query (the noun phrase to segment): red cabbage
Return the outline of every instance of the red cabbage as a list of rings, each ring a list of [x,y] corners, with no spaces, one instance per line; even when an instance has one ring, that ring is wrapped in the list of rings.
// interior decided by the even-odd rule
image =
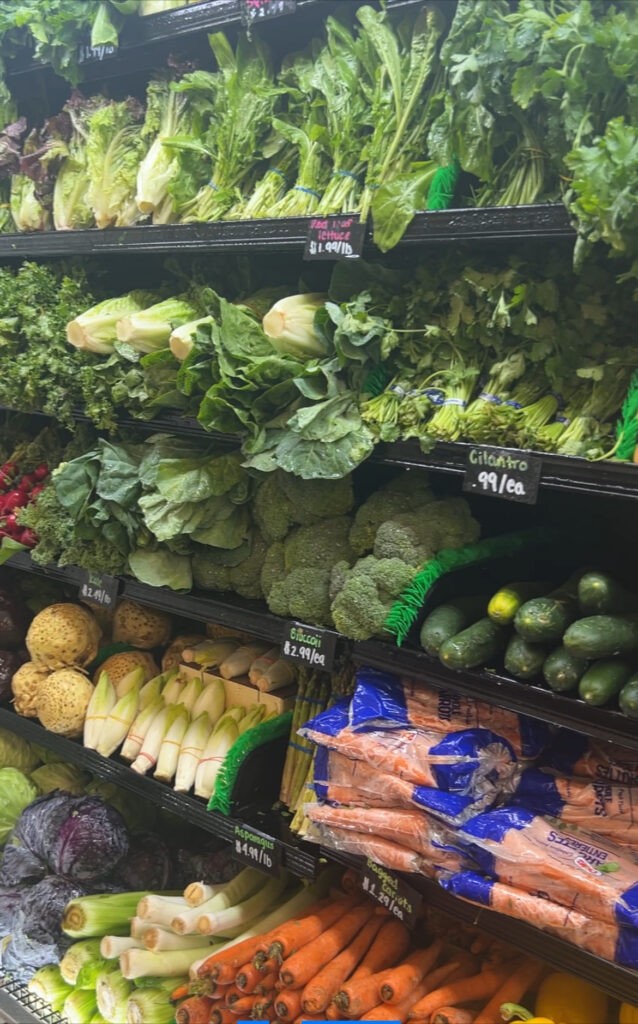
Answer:
[[[111,873],[128,852],[129,840],[124,820],[117,810],[97,797],[81,797],[76,800],[70,813],[63,822],[52,842],[48,857],[48,862],[53,872],[73,879],[90,880]]]
[[[168,888],[171,871],[171,863],[169,851],[166,845],[158,835],[151,833],[142,833],[131,837],[128,855],[120,862],[117,871],[117,882],[122,884],[123,888],[130,891],[155,890],[164,890]]]
[[[16,841],[8,843],[4,848],[0,870],[0,884],[7,887],[12,887],[41,880],[47,873],[48,867],[41,859],[37,857],[25,846]]]
[[[58,940],[61,936],[61,924],[65,908],[69,901],[86,894],[86,888],[67,878],[50,875],[35,885],[26,890],[21,899],[19,909],[16,916],[20,931],[31,939],[44,943]]]
[[[22,812],[16,824],[14,835],[37,857],[46,862],[63,824],[73,810],[84,799],[62,791],[55,791],[36,799]]]
[[[10,935],[13,929],[13,925],[14,917],[21,899],[21,893],[16,889],[2,889],[0,892],[0,936],[5,936]]]

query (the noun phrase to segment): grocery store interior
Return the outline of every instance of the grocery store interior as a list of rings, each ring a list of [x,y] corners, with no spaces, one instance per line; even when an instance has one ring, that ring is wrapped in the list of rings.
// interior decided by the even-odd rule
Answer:
[[[0,1024],[300,1024],[304,1021],[372,1021],[414,1024],[638,1024],[638,564],[634,554],[638,467],[638,1],[619,0],[0,0]]]

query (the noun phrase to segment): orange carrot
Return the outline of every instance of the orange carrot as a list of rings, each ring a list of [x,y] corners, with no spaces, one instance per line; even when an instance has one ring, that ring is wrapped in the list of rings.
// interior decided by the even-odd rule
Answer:
[[[403,958],[409,948],[410,940],[410,935],[405,925],[393,918],[384,921],[377,935],[370,948],[349,980],[350,983],[393,966]]]
[[[342,1016],[341,1012],[338,1006],[335,1002],[332,1002],[327,1009],[325,1013],[326,1020],[340,1020]]]
[[[360,977],[354,981],[350,979],[339,991],[335,997],[335,1002],[340,1008],[346,1017],[359,1019],[361,1015],[380,1003],[380,973]]]
[[[229,1008],[231,1010],[235,1017],[239,1016],[246,1019],[252,1016],[253,1010],[256,1003],[262,1001],[262,997],[253,995],[247,996],[244,995],[237,998]]]
[[[256,994],[273,993],[278,982],[278,973],[274,971],[267,974],[262,974],[257,983],[253,988],[251,993],[243,993],[246,994]]]
[[[374,906],[368,901],[354,907],[336,921],[332,926],[283,962],[280,979],[286,986],[296,988],[304,986],[316,975],[318,971],[341,952],[374,914]]]
[[[526,959],[512,971],[511,967],[507,978],[479,1013],[476,1019],[477,1024],[501,1024],[500,1006],[504,1003],[511,1003],[520,1004],[528,991],[533,989],[543,973],[543,965],[533,960]]]
[[[372,944],[383,923],[383,919],[377,915],[373,915],[349,944],[333,959],[325,965],[305,987],[303,991],[302,1004],[304,1012],[313,1013],[321,1013],[326,1008],[341,986],[350,976]]]
[[[402,1001],[391,1004],[382,1004],[375,1007],[362,1016],[361,1020],[388,1021],[397,1021],[403,1022],[407,1021],[408,1015],[412,1006],[426,995],[428,991],[428,987],[426,982],[423,980],[415,986],[411,992],[406,995]]]
[[[282,1021],[291,1021],[301,1014],[301,1000],[302,994],[301,990],[297,990],[285,989],[277,994],[274,1005],[278,1018]]]
[[[237,987],[235,984],[227,986],[224,996],[224,1000],[226,1007],[230,1008],[244,995]]]
[[[223,964],[233,964],[236,970],[252,959],[261,943],[270,937],[262,935],[246,939],[227,950],[212,954],[201,964],[197,973],[201,977],[212,974],[217,979],[216,966]]]
[[[210,1015],[210,1024],[236,1024],[236,1018],[232,1012],[226,1008],[217,1004],[212,1009]]]
[[[428,1018],[441,1007],[488,999],[494,994],[503,983],[510,972],[504,969],[485,971],[467,978],[462,978],[444,985],[430,992],[414,1004],[409,1012],[409,1018],[414,1019]]]
[[[235,983],[238,989],[247,994],[251,993],[257,983],[262,976],[262,971],[257,969],[252,961],[250,961],[240,968],[235,977]]]
[[[178,1001],[186,998],[189,994],[189,984],[187,983],[179,986],[171,992],[170,997],[170,1001]]]
[[[384,973],[388,975],[380,987],[380,997],[383,1002],[395,1004],[403,1001],[420,984],[436,963],[441,953],[443,946],[442,940],[438,939],[426,949],[419,949],[410,954],[402,964]]]
[[[287,959],[303,946],[317,938],[332,926],[360,901],[360,897],[355,895],[345,897],[339,900],[332,900],[315,912],[304,917],[287,922],[277,930],[271,941],[267,951],[267,956],[277,958],[280,962]]]
[[[357,873],[353,868],[348,868],[344,873],[341,880],[341,885],[344,892],[349,894],[357,891],[359,886],[359,878]]]
[[[431,1018],[431,1024],[474,1024],[476,1017],[475,1012],[470,1010],[458,1007],[446,1007],[437,1011]]]
[[[208,1024],[211,1011],[213,1007],[213,1000],[206,996],[192,996],[187,999],[176,1009],[175,1016],[176,1024]]]

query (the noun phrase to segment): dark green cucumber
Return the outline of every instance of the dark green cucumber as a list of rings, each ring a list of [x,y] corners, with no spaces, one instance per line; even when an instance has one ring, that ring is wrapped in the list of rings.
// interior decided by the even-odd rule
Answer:
[[[554,692],[561,693],[574,691],[586,669],[588,664],[587,659],[576,657],[562,645],[548,655],[543,665],[543,675],[547,684]]]
[[[621,711],[629,717],[638,719],[638,675],[635,675],[629,679],[621,691],[618,698]]]
[[[516,614],[514,621],[516,631],[524,639],[532,643],[552,643],[561,639],[569,624],[574,621],[578,614],[577,593],[577,578],[573,577],[565,585],[546,596],[533,599],[523,604]]]
[[[545,583],[522,582],[509,584],[499,589],[490,599],[487,609],[488,616],[497,624],[504,626],[512,623],[517,612],[522,605],[531,599],[545,595],[549,589],[549,585]]]
[[[590,616],[600,614],[628,613],[638,611],[638,598],[629,592],[616,580],[604,573],[591,571],[584,574],[581,578],[578,585],[578,598],[580,609],[584,616]]]
[[[498,626],[492,622],[490,618],[484,617],[442,644],[439,653],[440,660],[447,666],[453,669],[468,669],[488,664],[501,653],[505,646],[509,632],[506,628]]]
[[[547,655],[547,649],[544,645],[531,644],[516,634],[512,634],[506,649],[504,661],[505,668],[508,673],[518,679],[527,680],[532,679],[539,675]]]
[[[429,654],[434,656],[438,654],[442,644],[460,632],[483,615],[485,611],[486,599],[484,595],[475,597],[462,597],[456,600],[447,602],[441,605],[428,614],[423,623],[420,633],[420,642],[423,649]]]
[[[571,653],[591,660],[612,657],[617,655],[626,656],[638,650],[638,616],[618,616],[598,615],[580,619],[569,626],[564,635],[564,644]]]
[[[601,707],[609,703],[623,688],[630,678],[632,673],[632,668],[629,663],[618,659],[601,659],[593,663],[582,677],[579,684],[579,696],[587,703],[592,706]]]

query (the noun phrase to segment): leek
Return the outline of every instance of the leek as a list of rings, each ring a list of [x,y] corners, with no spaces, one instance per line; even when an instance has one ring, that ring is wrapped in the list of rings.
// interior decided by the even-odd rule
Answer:
[[[223,886],[209,887],[216,891],[205,902],[193,907],[184,907],[179,915],[173,918],[170,922],[171,929],[180,934],[196,933],[197,929],[197,923],[202,914],[222,911],[244,900],[255,893],[264,882],[264,876],[256,870],[251,868],[246,868],[237,874],[230,882]]]
[[[226,702],[226,694],[224,684],[221,679],[214,679],[206,684],[200,696],[195,703],[192,710],[192,718],[195,719],[201,714],[205,712],[208,716],[210,721],[214,726],[217,723],[224,711]]]
[[[315,318],[318,311],[322,309],[327,299],[327,295],[320,293],[308,293],[298,295],[288,296],[276,302],[263,319],[262,326],[265,334],[276,351],[284,355],[290,355],[297,359],[306,360],[325,357],[328,352],[327,340],[316,324]]]
[[[246,925],[269,910],[278,899],[286,887],[288,880],[286,873],[282,872],[281,877],[270,879],[259,891],[242,902],[215,913],[209,913],[202,915],[198,921],[198,931],[205,935],[215,935],[224,934],[225,929]]]
[[[161,696],[139,711],[129,731],[121,750],[121,756],[125,759],[131,761],[135,760],[139,753],[152,723],[157,716],[164,708],[164,703]]]
[[[100,944],[100,953],[103,958],[108,960],[118,958],[122,952],[130,948],[143,948],[142,942],[129,936],[123,936],[123,937],[107,935],[102,938]]]
[[[202,713],[192,721],[185,734],[179,753],[175,775],[175,782],[174,789],[178,792],[188,792],[194,784],[198,765],[211,733],[212,726],[208,714]]]
[[[181,935],[155,925],[147,926],[144,936],[144,947],[154,952],[160,952],[201,947],[202,941],[200,935]]]
[[[63,980],[58,965],[48,965],[37,970],[27,984],[28,991],[45,1002],[56,1014],[60,1011],[66,998],[73,991],[72,987]]]
[[[63,1005],[63,1016],[67,1018],[69,1024],[90,1024],[91,1019],[97,1011],[97,1005],[94,991],[84,990],[74,990],[66,999]]]
[[[122,696],[114,706],[104,724],[97,747],[97,752],[106,757],[110,756],[120,745],[127,735],[135,719],[137,713],[139,697],[139,685],[136,685]]]
[[[137,939],[142,946],[132,947],[130,948],[145,948],[144,938],[147,931],[152,927],[151,923],[135,915],[130,921],[129,925],[131,938]]]
[[[147,308],[154,297],[150,292],[137,290],[120,297],[104,300],[78,316],[67,324],[66,329],[67,341],[76,348],[94,353],[108,355],[112,354],[114,345],[117,339],[116,332],[116,323],[124,315]]]
[[[126,1024],[171,1024],[175,1018],[175,1007],[170,1000],[170,993],[162,989],[149,989],[135,990],[128,999],[126,1013]]]
[[[223,884],[215,885],[211,885],[201,882],[195,882],[189,884],[184,891],[184,898],[189,907],[197,908],[223,891],[225,887]]]
[[[115,689],[106,673],[102,672],[90,698],[84,723],[83,745],[90,749],[96,749],[106,720],[117,702]]]
[[[176,714],[162,741],[154,777],[161,781],[170,782],[175,774],[179,755],[182,743],[190,722],[190,718],[187,708],[181,703],[175,706]]]
[[[177,706],[170,705],[163,708],[154,718],[146,734],[141,750],[131,766],[133,770],[140,774],[144,774],[156,765],[163,739],[173,723],[174,719],[180,714]]]
[[[139,902],[136,908],[136,913],[138,917],[146,921],[151,925],[158,925],[162,927],[169,927],[173,917],[184,908],[185,902],[182,896],[174,897],[151,893],[144,896]]]
[[[191,352],[194,346],[195,337],[200,326],[214,322],[212,316],[207,316],[186,323],[175,329],[170,335],[169,344],[170,350],[174,357],[180,361],[184,361]]]
[[[117,324],[117,337],[119,341],[127,343],[139,352],[148,353],[167,348],[172,331],[182,324],[197,318],[199,311],[185,294],[177,297],[167,299],[144,310],[121,318]]]
[[[128,935],[130,920],[135,914],[138,903],[148,893],[142,892],[126,892],[124,893],[91,895],[77,898],[67,904],[62,921],[62,929],[66,935],[77,939],[110,935]]]
[[[96,996],[98,1010],[109,1024],[121,1024],[126,1018],[126,1004],[133,987],[131,983],[122,977],[120,971],[110,972],[105,971],[98,978],[96,982]]]
[[[224,723],[218,723],[209,739],[198,766],[195,779],[195,794],[206,799],[210,798],[214,791],[216,779],[227,754],[238,738],[239,734],[236,722],[228,717]]]
[[[206,945],[203,937],[201,947],[170,951],[163,953],[157,953],[144,949],[131,949],[124,952],[120,959],[120,968],[123,977],[129,980],[134,980],[140,977],[150,976],[163,977],[178,977],[188,972],[190,966],[193,961],[206,957],[217,951],[217,946]]]
[[[137,666],[122,677],[115,685],[117,698],[120,699],[133,689],[137,689],[139,695],[141,689],[145,682],[145,671],[141,666]]]
[[[209,909],[213,910],[217,909],[218,904],[214,902],[215,897],[213,897],[196,907],[183,907],[178,914],[171,919],[170,923],[170,927],[173,932],[178,935],[193,935],[197,933],[197,923],[201,915]]]
[[[69,947],[59,964],[60,973],[64,981],[68,984],[74,986],[81,969],[85,964],[97,961],[103,966],[100,950],[100,939],[92,938],[77,942]]]

